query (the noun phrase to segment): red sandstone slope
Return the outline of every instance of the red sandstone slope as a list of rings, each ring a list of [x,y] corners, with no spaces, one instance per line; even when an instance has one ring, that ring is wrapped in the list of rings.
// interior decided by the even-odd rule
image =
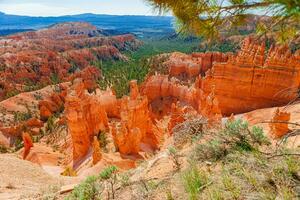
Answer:
[[[6,37],[0,39],[0,56],[1,70],[0,74],[1,78],[0,83],[0,100],[13,95],[19,91],[24,91],[33,90],[39,87],[60,81],[68,81],[72,79],[74,73],[78,73],[85,68],[91,65],[94,61],[114,59],[128,59],[119,51],[128,50],[135,50],[142,44],[131,35],[112,36],[108,37],[101,35],[101,31],[95,27],[87,23],[65,23],[53,26],[47,29],[31,32],[22,33]],[[98,68],[91,66],[95,72]]]

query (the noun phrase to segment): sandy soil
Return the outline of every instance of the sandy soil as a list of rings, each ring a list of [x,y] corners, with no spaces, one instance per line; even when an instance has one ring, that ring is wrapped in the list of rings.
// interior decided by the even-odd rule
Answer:
[[[11,154],[0,154],[0,200],[32,199],[36,199],[47,191],[53,190],[55,187],[60,189],[60,181],[52,177],[48,174],[39,166],[30,162],[19,159],[15,155]]]

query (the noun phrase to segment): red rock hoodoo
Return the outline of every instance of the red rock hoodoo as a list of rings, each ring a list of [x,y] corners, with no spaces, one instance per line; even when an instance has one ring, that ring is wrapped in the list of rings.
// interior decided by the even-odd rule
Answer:
[[[148,100],[146,96],[141,96],[139,93],[137,83],[136,81],[130,81],[131,90],[130,97],[126,96],[122,98],[120,111],[121,121],[119,124],[115,124],[112,130],[113,137],[116,144],[121,154],[138,154],[141,150],[141,148],[147,148],[154,149],[158,147],[159,139],[153,134],[152,127],[153,125],[151,120],[149,111],[148,106]]]
[[[91,95],[88,92],[85,88],[84,83],[80,79],[76,79],[73,86],[70,89],[66,98],[65,109],[65,115],[67,122],[68,128],[72,138],[73,148],[73,165],[75,166],[83,160],[87,155],[91,153],[91,146],[94,136],[97,135],[101,131],[105,131],[108,127],[108,120],[107,115],[104,109],[101,105],[97,96]]]
[[[24,132],[22,135],[22,138],[24,143],[23,158],[23,159],[27,159],[26,158],[30,152],[31,147],[33,147],[33,143],[31,137],[28,133]]]

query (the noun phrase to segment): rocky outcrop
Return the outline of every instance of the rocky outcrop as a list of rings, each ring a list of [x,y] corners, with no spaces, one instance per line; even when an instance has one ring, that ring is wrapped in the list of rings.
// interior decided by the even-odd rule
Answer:
[[[168,76],[162,75],[155,75],[157,76],[152,76],[147,79],[144,84],[142,88],[142,94],[146,95],[147,96],[149,101],[151,102],[159,98],[175,97],[178,100],[182,102],[187,103],[191,105],[196,108],[198,107],[198,106],[200,91],[195,89],[194,87],[190,87],[183,85],[179,84],[181,83],[175,79],[173,79],[169,80]]]
[[[228,60],[228,56],[229,55],[218,52],[214,52],[210,53],[194,53],[190,55],[179,53],[172,53],[168,60],[165,64],[168,66],[169,70],[169,75],[172,76],[184,78],[190,78],[198,76],[200,74],[204,75],[206,71],[212,67],[214,62],[225,62]]]
[[[63,112],[64,108],[65,98],[67,94],[67,88],[62,85],[60,85],[56,87],[58,87],[58,91],[53,93],[46,99],[40,101],[38,107],[39,105],[40,116],[41,120],[45,121],[54,114],[59,112]]]
[[[0,126],[0,130],[2,133],[10,138],[14,138],[21,137],[23,132],[26,131],[32,133],[30,134],[38,135],[39,133],[40,127],[41,129],[44,125],[44,123],[38,119],[36,118],[31,118],[27,120],[19,123],[13,126],[3,127]]]
[[[40,117],[44,121],[57,112],[65,115],[56,121],[58,125],[66,124],[68,131],[64,130],[72,142],[68,142],[68,147],[72,148],[72,153],[73,168],[78,172],[88,163],[100,168],[116,161],[109,161],[109,156],[114,155],[119,164],[128,167],[134,166],[134,161],[122,163],[122,158],[137,159],[148,155],[165,146],[168,137],[180,138],[185,130],[179,132],[174,130],[183,128],[177,125],[187,120],[203,116],[209,120],[202,120],[208,122],[221,121],[222,117],[237,114],[256,109],[285,104],[298,97],[296,92],[299,87],[300,52],[293,54],[288,51],[286,47],[272,47],[267,53],[264,44],[258,44],[251,39],[246,39],[238,55],[217,53],[197,53],[190,55],[175,53],[171,55],[166,63],[169,70],[169,74],[149,76],[139,89],[137,81],[130,81],[130,95],[118,99],[112,89],[100,90],[94,80],[101,78],[101,72],[94,67],[89,65],[93,59],[99,59],[99,55],[114,56],[116,51],[124,50],[129,47],[126,41],[133,40],[132,36],[118,37],[113,37],[113,43],[105,39],[85,38],[85,36],[75,34],[77,39],[67,36],[68,43],[63,50],[64,58],[69,63],[74,61],[72,71],[67,67],[60,71],[61,75],[68,73],[68,80],[70,85],[57,87],[53,94],[48,96],[39,103]],[[287,124],[273,123],[269,127],[275,136],[280,137],[289,131]],[[272,117],[272,121],[290,121],[290,115],[278,109]],[[26,125],[30,127],[42,126],[39,121],[29,120]],[[51,72],[45,67],[42,71],[46,74]],[[27,70],[26,73],[34,78],[34,74]],[[25,37],[39,38],[41,36],[31,35]],[[69,164],[69,159],[64,159],[64,164]],[[83,48],[87,44],[91,45],[89,49]],[[42,40],[50,40],[48,36]],[[104,144],[101,148],[99,140]],[[56,54],[50,55],[56,58]],[[100,148],[104,149],[103,154]],[[82,54],[82,58],[77,57]],[[18,133],[24,129],[21,128]]]

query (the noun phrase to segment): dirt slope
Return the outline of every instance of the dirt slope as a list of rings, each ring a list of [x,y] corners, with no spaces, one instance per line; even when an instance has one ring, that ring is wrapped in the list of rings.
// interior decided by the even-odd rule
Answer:
[[[50,191],[56,188],[59,188],[60,182],[46,173],[43,169],[36,165],[30,162],[26,161],[20,159],[14,155],[10,154],[0,154],[0,200],[31,199],[39,199],[41,194],[45,194],[46,191]]]

